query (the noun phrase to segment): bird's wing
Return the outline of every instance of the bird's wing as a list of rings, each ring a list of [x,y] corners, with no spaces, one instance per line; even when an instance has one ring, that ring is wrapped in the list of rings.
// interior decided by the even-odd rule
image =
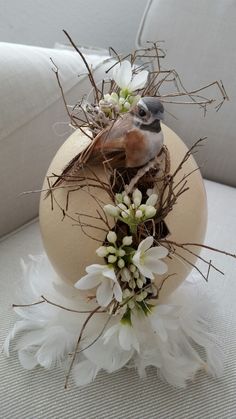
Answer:
[[[83,152],[78,154],[66,165],[61,173],[51,187],[54,188],[60,186],[64,181],[69,182],[76,181],[76,177],[84,164],[90,161],[93,164],[108,161],[113,165],[124,165],[126,156],[124,146],[123,137],[132,127],[132,116],[128,113],[118,119],[108,127],[101,131],[93,140]]]
[[[133,118],[130,113],[126,113],[118,118],[115,122],[111,123],[111,125],[99,134],[96,138],[98,137],[98,141],[97,145],[100,142],[105,142],[103,143],[109,142],[116,139],[124,136],[133,126]]]

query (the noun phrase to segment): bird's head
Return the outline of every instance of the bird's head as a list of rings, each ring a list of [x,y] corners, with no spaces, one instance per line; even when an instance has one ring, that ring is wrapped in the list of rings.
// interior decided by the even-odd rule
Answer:
[[[164,107],[162,103],[155,97],[142,97],[138,102],[134,109],[131,112],[134,117],[134,120],[135,124],[140,125],[150,125],[155,121],[159,121],[164,119]]]

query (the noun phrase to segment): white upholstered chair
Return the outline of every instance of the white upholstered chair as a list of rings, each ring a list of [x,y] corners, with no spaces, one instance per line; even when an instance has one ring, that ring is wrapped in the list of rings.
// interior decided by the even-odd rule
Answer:
[[[50,56],[58,66],[68,102],[73,103],[88,90],[88,81],[83,77],[77,78],[85,70],[76,52],[31,47],[2,43],[0,47],[0,180],[0,236],[4,236],[0,245],[0,309],[1,345],[14,318],[11,308],[13,290],[20,281],[20,259],[43,251],[36,217],[38,212],[38,195],[19,196],[23,191],[39,189],[51,158],[69,133],[66,115],[50,61]],[[167,107],[178,119],[168,116],[166,122],[189,145],[200,136],[207,136],[209,140],[199,159],[206,162],[203,171],[206,181],[209,210],[209,218],[206,242],[214,246],[232,251],[236,249],[236,189],[236,142],[235,134],[236,92],[236,57],[234,44],[236,35],[236,4],[234,0],[151,0],[148,5],[137,38],[137,45],[143,45],[146,40],[164,39],[168,65],[176,68],[181,75],[187,87],[198,87],[200,83],[207,83],[213,79],[223,79],[230,99],[218,113],[210,112],[204,119],[199,111],[189,107]],[[147,380],[141,381],[134,371],[125,369],[109,376],[105,373],[98,376],[95,383],[84,389],[72,388],[68,391],[63,390],[63,373],[56,368],[52,373],[38,368],[32,372],[23,370],[14,356],[8,359],[0,356],[0,419],[55,419],[78,418],[91,419],[120,418],[129,419],[158,418],[163,419],[236,418],[235,392],[236,388],[236,317],[235,312],[236,284],[235,279],[236,265],[233,261],[224,259],[222,255],[215,255],[214,259],[225,271],[224,279],[212,276],[210,285],[214,293],[215,287],[221,287],[224,302],[215,329],[224,338],[225,362],[225,375],[216,381],[200,374],[186,390],[175,390],[159,380],[151,369]],[[105,57],[92,55],[90,59],[94,66],[98,66],[96,77],[101,79],[104,69],[102,63]]]

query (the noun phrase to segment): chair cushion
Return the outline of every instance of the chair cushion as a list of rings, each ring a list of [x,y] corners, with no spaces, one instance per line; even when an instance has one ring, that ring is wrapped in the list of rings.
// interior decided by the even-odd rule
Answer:
[[[170,113],[166,115],[166,123],[189,145],[202,136],[208,136],[207,144],[197,158],[198,162],[202,164],[204,176],[210,179],[223,183],[236,186],[236,166],[235,115],[236,80],[235,75],[236,62],[235,45],[235,23],[236,1],[206,0],[150,0],[138,33],[137,42],[138,46],[144,45],[147,40],[162,40],[166,42],[160,44],[167,52],[163,67],[171,69],[175,68],[178,72],[187,89],[195,89],[216,80],[222,80],[230,99],[218,112],[211,110],[204,116],[201,110],[193,105],[180,105],[166,104],[166,108]],[[218,98],[214,89],[209,89],[208,97]],[[172,113],[177,119],[173,118]]]
[[[208,419],[235,418],[236,404],[235,400],[236,382],[235,356],[236,352],[236,317],[235,309],[236,287],[235,275],[236,261],[226,258],[222,255],[204,252],[216,265],[224,270],[225,276],[212,272],[208,285],[213,293],[221,291],[224,303],[213,329],[222,337],[224,348],[225,358],[225,373],[222,378],[216,380],[209,378],[204,374],[197,376],[194,383],[190,383],[186,390],[175,390],[159,380],[151,369],[146,380],[140,380],[135,371],[127,369],[109,375],[105,373],[99,374],[95,382],[86,388],[71,387],[68,392],[63,389],[64,375],[59,369],[48,371],[38,367],[32,371],[23,370],[20,366],[17,357],[13,355],[9,359],[0,356],[0,395],[1,417],[8,419],[54,418],[61,419],[68,418],[93,419],[124,418],[157,418],[166,419],[175,418]],[[14,322],[14,317],[11,307],[14,291],[20,283],[20,270],[19,261],[20,257],[26,259],[28,254],[39,254],[42,250],[42,245],[39,233],[38,224],[33,223],[0,243],[0,313],[1,323],[0,344],[2,344],[10,326]],[[236,220],[235,208],[236,204],[236,190],[210,181],[206,181],[209,210],[209,220],[206,240],[207,244],[230,251],[235,252]]]

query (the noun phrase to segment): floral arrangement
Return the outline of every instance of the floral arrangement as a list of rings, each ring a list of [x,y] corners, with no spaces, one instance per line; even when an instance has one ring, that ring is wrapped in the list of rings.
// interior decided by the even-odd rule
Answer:
[[[189,265],[188,255],[195,255],[207,268],[207,274],[194,265],[195,270],[207,281],[211,269],[219,270],[212,262],[205,259],[194,249],[203,247],[235,258],[233,254],[196,243],[179,243],[171,241],[165,219],[179,199],[188,189],[188,179],[192,173],[183,174],[178,182],[174,182],[186,162],[205,139],[200,139],[187,151],[174,173],[170,172],[170,156],[167,148],[162,146],[160,153],[141,167],[114,167],[113,156],[102,159],[107,180],[100,179],[90,164],[89,157],[100,133],[111,128],[115,122],[134,109],[142,97],[158,97],[162,103],[193,104],[201,108],[205,114],[208,107],[215,103],[217,111],[228,98],[222,83],[217,81],[193,91],[187,91],[176,71],[163,69],[160,61],[166,55],[158,43],[149,43],[147,47],[123,58],[113,52],[114,58],[106,80],[96,84],[92,71],[81,52],[66,32],[68,38],[85,63],[92,88],[93,99],[89,96],[73,107],[72,111],[66,106],[72,128],[78,129],[91,140],[91,145],[67,164],[62,173],[48,178],[47,199],[60,208],[63,218],[68,217],[78,224],[85,235],[93,228],[95,241],[97,228],[104,232],[104,240],[97,248],[96,252],[102,263],[87,266],[85,275],[76,282],[75,289],[92,293],[87,300],[80,292],[69,299],[73,287],[62,285],[58,288],[53,285],[55,274],[50,271],[51,280],[39,287],[38,277],[45,275],[48,279],[48,263],[43,256],[24,267],[26,282],[31,284],[32,299],[39,298],[37,302],[14,305],[15,310],[23,319],[15,324],[5,343],[5,350],[8,354],[10,341],[19,332],[25,331],[25,336],[21,337],[17,347],[21,364],[28,370],[39,364],[47,368],[62,362],[67,365],[66,386],[72,371],[76,384],[83,385],[94,380],[100,368],[112,373],[127,364],[136,367],[142,377],[148,365],[156,367],[171,385],[183,387],[198,369],[204,369],[214,375],[220,374],[222,368],[219,349],[207,327],[204,316],[209,313],[210,305],[203,297],[201,305],[185,290],[175,292],[175,296],[170,296],[168,301],[159,303],[160,291],[169,277],[167,259],[176,255]],[[84,184],[105,191],[108,203],[102,204],[90,190],[89,194],[99,208],[97,216],[88,220],[88,215],[78,213],[78,218],[74,219],[69,212],[70,196],[73,191],[84,188]],[[62,207],[53,194],[57,188],[68,188],[66,207]],[[220,92],[221,97],[219,103],[205,96],[207,89],[213,86]],[[207,360],[202,359],[192,342],[204,347],[207,355]],[[54,63],[54,69],[63,98],[66,103],[58,69]],[[178,255],[178,247],[185,252],[186,256]],[[171,93],[165,89],[171,85],[175,88]],[[76,188],[71,188],[71,182],[76,182]],[[186,309],[186,298],[190,303]]]

